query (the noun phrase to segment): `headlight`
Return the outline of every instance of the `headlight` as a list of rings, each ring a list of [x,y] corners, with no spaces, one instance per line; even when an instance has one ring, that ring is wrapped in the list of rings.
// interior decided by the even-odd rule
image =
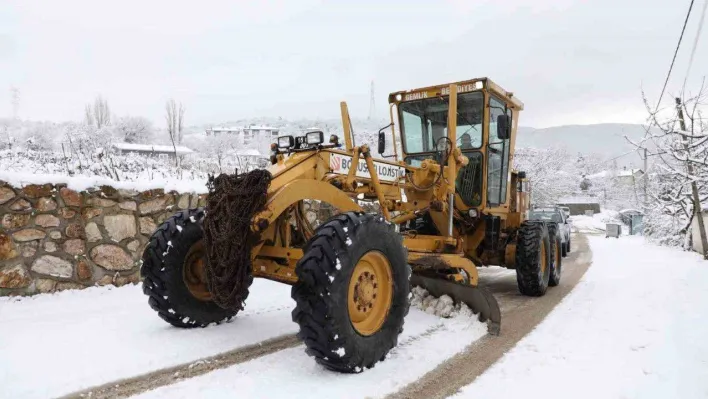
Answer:
[[[316,145],[320,144],[324,142],[324,135],[322,131],[314,131],[306,134],[306,144],[309,145]]]
[[[473,218],[476,218],[478,215],[478,213],[476,209],[471,209],[468,211],[468,215]]]
[[[286,149],[291,147],[294,146],[294,137],[292,136],[282,136],[278,138],[277,142],[278,148],[284,148]]]

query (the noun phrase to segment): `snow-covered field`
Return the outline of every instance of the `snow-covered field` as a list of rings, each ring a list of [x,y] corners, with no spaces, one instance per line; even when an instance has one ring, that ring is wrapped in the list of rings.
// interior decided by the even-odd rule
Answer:
[[[697,254],[648,244],[642,237],[630,236],[608,240],[601,236],[588,236],[593,254],[593,264],[577,286],[538,327],[474,382],[459,393],[458,398],[510,398],[533,397],[556,398],[708,398],[708,273],[708,263]]]

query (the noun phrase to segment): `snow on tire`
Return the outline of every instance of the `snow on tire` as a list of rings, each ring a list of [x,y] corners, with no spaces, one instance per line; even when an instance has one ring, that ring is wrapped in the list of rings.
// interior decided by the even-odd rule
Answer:
[[[200,259],[193,259],[203,256],[201,261],[205,262],[205,254],[195,252],[203,242],[203,231],[201,225],[204,215],[203,207],[180,212],[169,218],[152,234],[142,256],[141,274],[143,278],[143,291],[149,298],[148,302],[152,309],[156,311],[161,318],[172,325],[185,328],[204,327],[212,323],[219,323],[231,319],[237,312],[221,308],[209,299],[210,295],[205,287],[195,294],[195,289],[190,289],[186,281],[196,278],[187,274],[188,263]]]
[[[530,296],[543,296],[548,288],[550,276],[550,244],[547,226],[543,222],[531,221],[525,221],[521,226],[517,233],[516,258],[516,268],[517,282],[519,290],[523,295]]]
[[[339,372],[356,373],[372,367],[379,361],[383,360],[389,351],[396,345],[409,309],[410,277],[411,270],[407,262],[407,250],[403,247],[401,236],[395,232],[393,226],[377,215],[350,212],[336,216],[320,226],[305,247],[303,258],[299,261],[296,270],[298,281],[292,288],[292,297],[297,302],[291,318],[300,326],[298,336],[306,345],[306,353],[327,368]]]

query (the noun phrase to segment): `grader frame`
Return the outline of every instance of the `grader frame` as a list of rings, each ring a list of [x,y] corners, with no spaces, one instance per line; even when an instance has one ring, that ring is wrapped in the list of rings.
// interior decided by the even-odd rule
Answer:
[[[393,93],[389,97],[392,123],[391,134],[395,160],[373,159],[369,145],[354,146],[347,103],[340,103],[344,130],[345,149],[328,148],[292,153],[289,157],[284,153],[276,154],[276,163],[269,169],[273,175],[266,209],[255,216],[252,228],[262,234],[263,244],[253,249],[253,275],[291,284],[296,281],[295,267],[302,254],[301,249],[291,247],[289,230],[284,228],[289,221],[287,210],[304,200],[316,200],[331,204],[341,212],[362,210],[355,199],[362,194],[365,199],[378,201],[383,217],[391,223],[401,224],[417,217],[424,211],[429,212],[437,228],[447,235],[404,235],[404,245],[408,250],[409,262],[414,265],[433,256],[454,268],[464,270],[470,285],[476,286],[478,279],[477,266],[488,265],[514,266],[515,248],[513,244],[505,245],[503,252],[491,250],[478,251],[485,236],[485,220],[481,218],[471,231],[464,231],[453,221],[475,208],[477,215],[489,215],[500,218],[499,231],[518,228],[523,220],[528,204],[527,194],[516,189],[525,183],[525,178],[512,171],[508,174],[506,186],[510,188],[501,203],[488,207],[486,200],[488,179],[482,179],[480,207],[472,207],[465,204],[455,187],[458,171],[467,161],[459,148],[454,145],[444,167],[431,160],[424,160],[419,168],[399,161],[394,110],[406,98],[431,98],[449,92],[448,139],[456,144],[456,96],[458,87],[482,91],[487,105],[492,95],[504,100],[513,115],[507,163],[512,164],[519,111],[523,110],[523,104],[490,80],[482,78],[445,85],[428,87],[414,91]],[[365,177],[356,175],[358,168],[349,166],[346,174],[334,173],[341,158],[350,159],[349,165],[358,165],[362,158],[366,165]],[[381,180],[378,172],[383,168],[390,171],[410,173],[412,183],[402,178]],[[440,172],[448,183],[421,192],[416,187],[429,185]],[[482,125],[485,132],[481,137],[488,138],[489,112],[485,112]],[[478,150],[486,160],[487,145],[484,141]],[[450,198],[454,194],[454,206],[450,208]],[[400,157],[405,159],[407,153],[403,152]],[[451,209],[455,218],[450,218]],[[402,192],[407,196],[404,202]]]

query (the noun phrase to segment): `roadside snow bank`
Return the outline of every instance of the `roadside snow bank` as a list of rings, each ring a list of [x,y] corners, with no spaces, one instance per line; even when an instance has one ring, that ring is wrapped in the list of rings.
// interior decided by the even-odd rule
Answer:
[[[588,236],[593,256],[593,264],[575,288],[537,327],[474,382],[461,390],[456,398],[517,398],[528,397],[593,399],[606,398],[708,398],[708,264],[697,254],[649,244],[641,237],[629,236],[619,240],[607,240],[602,237]]]

